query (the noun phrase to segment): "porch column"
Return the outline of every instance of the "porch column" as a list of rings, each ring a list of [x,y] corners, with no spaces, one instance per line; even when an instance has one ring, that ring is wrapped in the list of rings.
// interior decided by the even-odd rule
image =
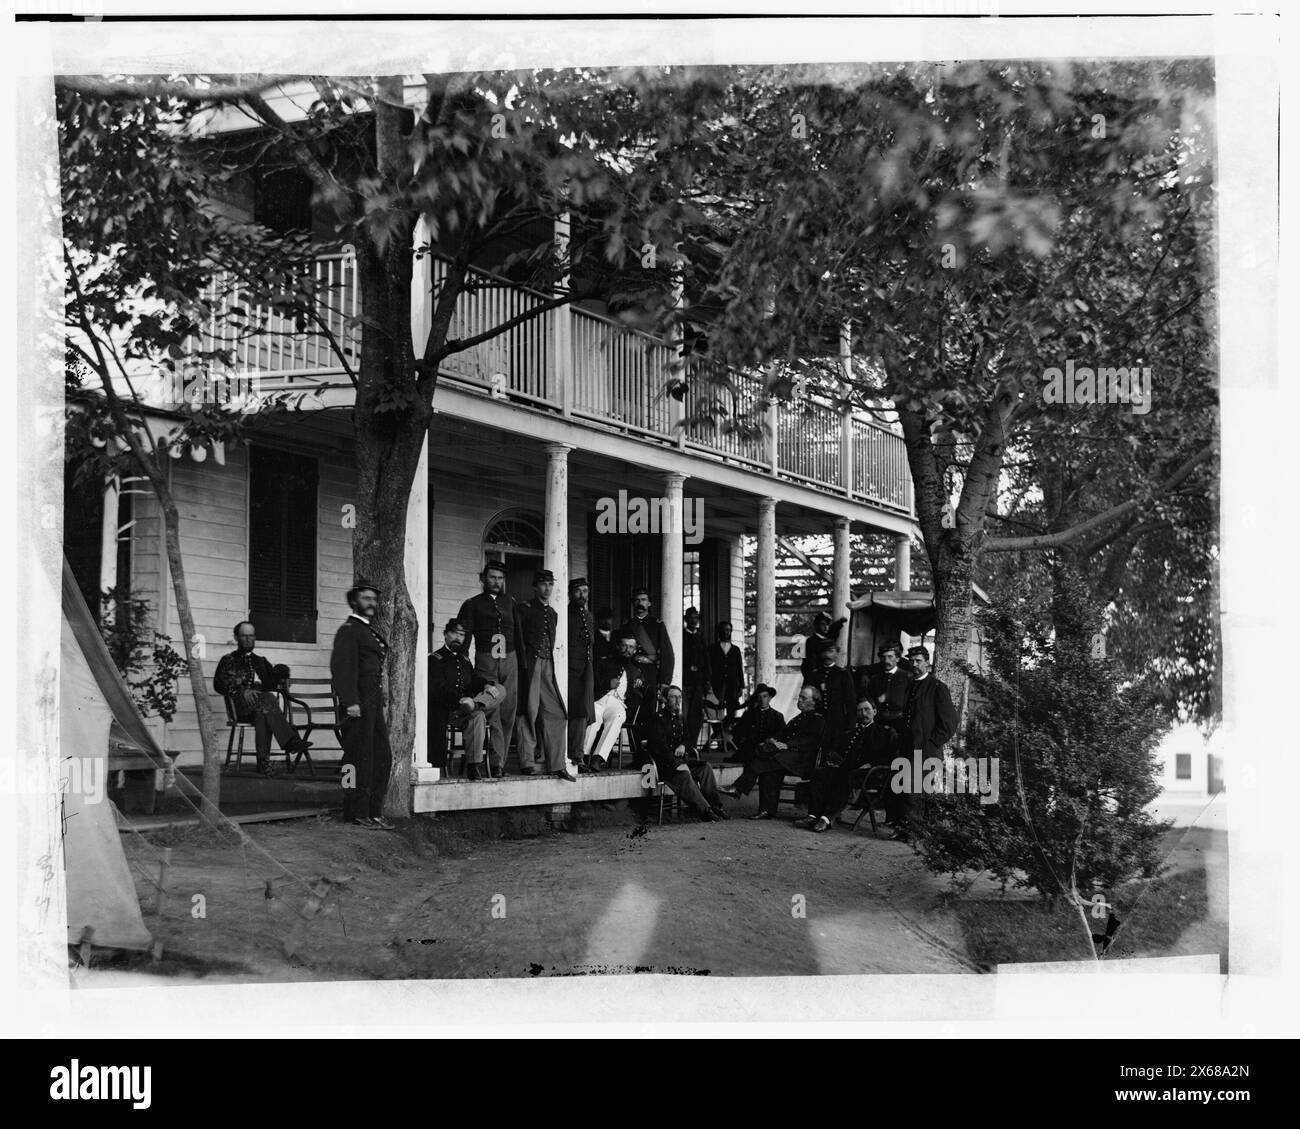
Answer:
[[[905,534],[895,536],[895,570],[896,576],[895,591],[910,591],[910,536]]]
[[[850,557],[851,531],[849,518],[843,516],[835,518],[833,536],[833,578],[831,602],[832,607],[831,616],[836,619],[843,615],[847,615],[847,606],[851,598]],[[841,640],[841,644],[847,640],[846,634]]]
[[[404,560],[407,589],[416,620],[414,691],[415,734],[412,755],[413,781],[418,782],[438,779],[438,770],[428,765],[426,755],[428,736],[427,695],[428,667],[427,657],[431,650],[430,641],[433,636],[430,623],[429,576],[429,474],[428,439],[425,435],[408,500]]]
[[[428,655],[433,648],[430,641],[435,637],[431,618],[430,579],[429,441],[426,431],[408,500],[404,557],[407,590],[416,618],[414,689],[415,734],[412,752],[412,780],[416,782],[438,780],[439,770],[427,764],[428,726],[427,705]],[[432,256],[418,251],[432,242],[427,221],[421,216],[413,232],[413,259],[410,291],[411,339],[414,355],[418,358],[424,353],[432,322]]]
[[[846,496],[852,497],[854,484],[853,425],[853,412],[849,398],[852,388],[851,322],[845,320],[841,325],[839,343],[842,387],[845,403],[841,411],[840,446],[840,480],[839,484]]]
[[[117,585],[118,533],[120,482],[118,476],[107,476],[103,496],[103,509],[101,527],[100,590],[104,591],[113,589]],[[91,608],[92,615],[99,621],[100,607]],[[129,583],[130,577],[124,579]]]
[[[674,681],[679,681],[682,668],[683,577],[683,488],[686,476],[672,472],[665,476],[665,503],[661,510],[660,523],[662,560],[660,614],[675,655]]]
[[[553,651],[553,662],[561,697],[567,706],[567,619],[569,571],[568,564],[568,489],[567,456],[572,447],[566,444],[548,444],[544,448],[548,457],[545,497],[543,566],[555,575],[555,584],[551,604],[557,612],[556,638]]]
[[[776,668],[776,500],[770,497],[759,499],[759,506],[756,571],[756,658],[755,675],[757,682],[775,685]]]
[[[552,395],[565,417],[571,415],[573,396],[573,367],[572,312],[570,303],[551,310],[550,363],[553,382]],[[569,256],[571,215],[566,210],[554,219],[553,246],[557,261],[565,264],[565,273],[557,281],[556,296],[568,293],[571,283],[567,269]],[[567,591],[564,599],[567,605]]]

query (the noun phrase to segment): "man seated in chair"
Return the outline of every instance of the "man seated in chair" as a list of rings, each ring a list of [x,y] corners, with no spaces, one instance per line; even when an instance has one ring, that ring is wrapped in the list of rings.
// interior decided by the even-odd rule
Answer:
[[[876,707],[871,699],[865,698],[857,705],[856,724],[840,750],[832,750],[827,754],[824,762],[813,774],[808,817],[799,824],[818,833],[828,830],[848,802],[855,775],[865,776],[862,770],[874,765],[890,765],[897,750],[897,736],[891,728],[875,723]]]
[[[798,701],[798,713],[786,726],[781,739],[769,738],[761,742],[747,761],[741,775],[731,789],[722,789],[723,794],[738,797],[746,795],[757,782],[759,786],[759,811],[748,818],[761,820],[774,818],[778,808],[781,785],[786,774],[806,779],[812,774],[821,745],[824,722],[819,710],[821,695],[816,686],[806,685],[801,689]]]
[[[683,691],[674,684],[663,690],[663,704],[648,728],[648,748],[643,751],[640,760],[641,766],[653,762],[659,780],[703,820],[716,821],[728,818],[722,808],[716,779],[711,766],[698,756],[697,749],[687,741],[687,721],[683,714]]]
[[[637,637],[629,631],[616,637],[618,648],[613,654],[607,652],[596,660],[594,717],[586,732],[583,753],[589,767],[594,773],[604,770],[623,726],[635,717],[645,695],[647,678],[643,665],[636,661]]]
[[[786,724],[784,717],[770,705],[777,692],[774,687],[760,683],[747,701],[744,712],[732,731],[736,752],[726,760],[746,764],[756,756],[761,745],[769,739],[778,739],[784,735]]]
[[[234,638],[238,648],[219,659],[213,682],[215,691],[228,699],[236,722],[254,725],[257,770],[261,775],[271,776],[270,744],[272,735],[287,754],[294,755],[309,749],[312,743],[302,739],[286,718],[277,695],[289,676],[289,668],[281,664],[274,666],[256,651],[255,625],[248,621],[242,621],[234,627]]]
[[[430,765],[445,769],[447,762],[449,725],[463,733],[466,777],[473,781],[482,775],[486,733],[505,697],[505,689],[478,672],[466,656],[467,630],[458,618],[448,620],[444,630],[444,646],[429,657],[428,700],[429,729],[427,754]]]

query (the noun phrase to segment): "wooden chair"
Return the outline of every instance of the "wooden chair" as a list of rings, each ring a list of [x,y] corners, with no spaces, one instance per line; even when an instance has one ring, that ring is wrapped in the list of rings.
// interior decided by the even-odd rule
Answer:
[[[226,757],[223,768],[229,768],[233,755],[237,771],[241,768],[244,753],[245,737],[248,731],[255,731],[255,725],[252,720],[239,720],[239,711],[233,695],[228,694],[223,696],[226,711],[229,734]],[[288,709],[286,705],[284,691],[274,691],[280,699],[281,707],[288,719]],[[294,771],[290,763],[290,755],[286,750],[285,755],[287,771]]]
[[[327,730],[333,733],[342,749],[341,729],[343,713],[332,687],[332,681],[327,678],[313,679],[292,679],[287,685],[287,719],[305,741],[316,730]],[[304,749],[299,751],[289,771],[294,771],[302,758],[306,757],[310,774],[315,776],[314,767],[308,750]],[[295,720],[295,707],[300,708],[305,716],[305,721]],[[328,714],[328,720],[317,720],[313,708],[322,715]]]
[[[462,759],[460,777],[465,775],[465,750],[463,730],[458,729],[449,721],[447,728],[447,752],[446,763],[447,775],[449,779],[453,774],[453,763],[457,756]],[[493,778],[491,767],[491,758],[486,755],[480,765],[489,779]]]
[[[710,746],[716,741],[719,754],[724,760],[729,754],[731,742],[727,718],[727,711],[724,705],[713,705],[706,701],[704,706],[703,715],[705,738],[703,751],[707,751]]]
[[[655,768],[650,793],[651,799],[658,797],[658,824],[662,826],[666,799],[671,799],[673,803],[673,811],[674,817],[679,817],[682,809],[682,800],[676,793],[671,790],[663,779],[658,776],[657,768]]]
[[[641,707],[639,704],[636,709],[625,718],[613,750],[617,765],[620,770],[624,769],[623,758],[625,743],[634,761],[640,758],[640,743],[636,728],[640,714]]]
[[[246,732],[254,729],[253,721],[240,721],[232,695],[227,694],[223,696],[226,711],[229,734],[226,757],[223,768],[229,768],[233,755],[237,771],[241,766]],[[238,741],[236,751],[236,736]]]
[[[798,806],[798,792],[799,788],[810,784],[810,778],[800,777],[788,774],[783,777],[778,797],[778,810],[781,803],[787,803],[793,806]]]
[[[858,795],[862,808],[852,825],[850,830],[855,832],[864,814],[869,817],[873,834],[877,832],[877,827],[874,810],[877,801],[882,798],[892,776],[892,771],[888,766],[874,765],[866,770]]]

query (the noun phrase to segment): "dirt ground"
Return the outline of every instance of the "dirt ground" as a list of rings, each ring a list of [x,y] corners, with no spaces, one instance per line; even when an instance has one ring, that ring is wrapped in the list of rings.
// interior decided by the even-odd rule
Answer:
[[[732,806],[739,818],[708,825],[689,816],[641,825],[627,807],[599,812],[594,825],[580,832],[549,831],[536,815],[528,838],[501,838],[501,828],[425,817],[407,821],[394,833],[360,830],[326,818],[249,825],[250,846],[219,842],[197,830],[123,837],[143,905],[152,909],[160,846],[172,846],[163,914],[146,913],[145,923],[165,947],[162,962],[105,963],[73,978],[86,986],[107,986],[118,972],[207,982],[584,975],[648,971],[735,976],[878,973],[965,973],[979,970],[968,956],[944,879],[926,873],[911,849],[863,826],[855,834],[842,827],[817,836],[788,821],[749,822],[752,803]]]

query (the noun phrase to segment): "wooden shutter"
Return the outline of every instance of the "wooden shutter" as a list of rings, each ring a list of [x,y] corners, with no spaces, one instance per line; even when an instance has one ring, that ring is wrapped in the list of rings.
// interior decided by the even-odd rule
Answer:
[[[316,643],[317,464],[314,458],[254,446],[250,451],[249,518],[249,615],[260,639],[270,641]]]

